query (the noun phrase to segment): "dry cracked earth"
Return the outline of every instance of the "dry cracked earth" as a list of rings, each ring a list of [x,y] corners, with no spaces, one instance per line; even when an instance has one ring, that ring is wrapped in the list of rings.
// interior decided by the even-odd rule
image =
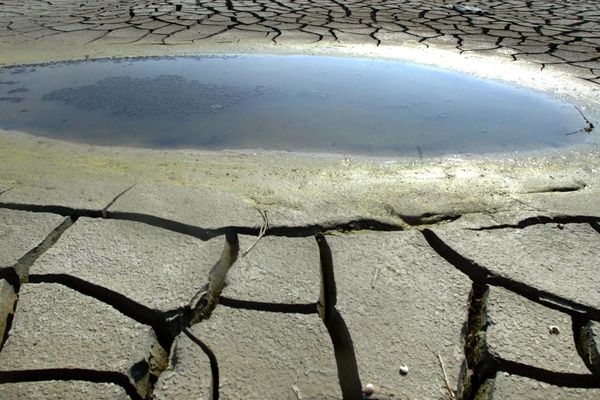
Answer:
[[[496,223],[482,222],[465,228],[456,214],[413,217],[397,224],[361,218],[326,224],[272,224],[265,213],[263,226],[243,221],[236,225],[203,224],[136,209],[146,199],[136,186],[123,191],[104,204],[90,208],[14,200],[9,186],[0,187],[0,333],[0,392],[3,398],[60,399],[94,398],[99,399],[280,399],[596,399],[600,397],[600,299],[598,265],[600,216],[587,214],[537,215]],[[487,52],[548,67],[564,69],[594,85],[600,83],[600,4],[590,1],[489,1],[456,3],[443,1],[153,1],[0,1],[0,43],[12,48],[61,39],[75,46],[176,46],[186,44],[264,41],[274,44],[318,42],[383,45],[412,42],[424,46],[450,47],[459,52]],[[372,395],[365,389],[370,382],[375,389]]]
[[[75,46],[104,45],[153,45],[168,46],[211,42],[269,41],[275,44],[324,42],[348,44],[357,43],[385,44],[412,43],[450,47],[460,52],[493,52],[514,59],[538,63],[541,67],[554,66],[570,68],[573,74],[595,83],[600,83],[600,6],[596,2],[583,0],[561,1],[523,1],[519,0],[468,2],[413,0],[374,0],[370,1],[304,0],[277,1],[271,0],[234,1],[122,1],[40,1],[2,0],[0,4],[0,38],[2,45],[18,47],[33,40],[68,40]]]
[[[372,382],[376,390],[371,399],[433,398],[486,399],[538,398],[593,399],[600,395],[600,300],[596,251],[600,236],[600,216],[536,216],[509,223],[457,229],[449,222],[458,216],[439,217],[447,223],[411,220],[407,225],[386,224],[371,220],[358,220],[324,226],[230,226],[206,228],[142,213],[124,211],[127,196],[137,197],[134,188],[119,195],[103,209],[80,209],[61,206],[0,202],[0,224],[2,239],[2,350],[0,354],[0,380],[5,398],[153,398],[157,399],[216,398],[363,398],[366,382]]]

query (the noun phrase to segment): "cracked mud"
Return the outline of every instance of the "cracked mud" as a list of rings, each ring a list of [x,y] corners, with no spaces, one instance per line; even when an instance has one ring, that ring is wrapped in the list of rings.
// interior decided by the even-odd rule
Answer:
[[[396,167],[396,160],[359,163],[345,157],[328,164],[315,157],[298,160],[287,154],[210,154],[181,151],[174,157],[156,152],[93,148],[5,132],[0,135],[0,333],[0,392],[7,398],[48,399],[80,398],[115,399],[364,399],[436,398],[477,399],[597,399],[600,395],[600,306],[597,252],[600,230],[597,150],[501,161],[445,160]],[[591,1],[495,1],[467,2],[398,0],[392,1],[156,1],[0,1],[0,53],[8,64],[75,58],[196,52],[201,48],[210,52],[303,47],[323,51],[356,45],[380,48],[406,45],[470,55],[501,57],[516,68],[521,61],[534,64],[541,80],[555,70],[582,81],[591,94],[584,100],[597,109],[597,86],[600,82],[600,5]],[[19,74],[32,69],[24,66],[0,81],[3,105],[20,104],[28,94],[19,84]],[[548,90],[569,90],[573,87],[562,81],[542,87]]]
[[[60,142],[57,159],[44,143],[45,185],[20,175],[37,156],[12,158],[3,176],[16,178],[3,184],[0,196],[3,343],[0,355],[0,386],[13,396],[60,398],[60,393],[85,392],[97,397],[176,399],[199,398],[360,398],[368,382],[374,384],[377,398],[438,397],[449,396],[438,357],[443,360],[449,386],[457,398],[505,398],[518,389],[525,394],[542,390],[559,398],[595,398],[599,392],[597,370],[599,306],[595,248],[600,237],[596,176],[567,160],[579,172],[566,176],[567,165],[545,167],[538,173],[528,164],[526,185],[503,164],[502,180],[509,176],[517,183],[492,190],[505,190],[521,202],[542,195],[569,210],[575,202],[579,213],[534,211],[529,203],[520,210],[512,203],[503,211],[501,197],[496,212],[445,204],[456,189],[464,200],[460,174],[479,177],[495,170],[444,162],[424,171],[386,166],[364,170],[345,160],[328,167],[315,160],[294,165],[289,154],[286,159],[245,155],[242,164],[217,167],[228,155],[189,154],[194,169],[211,164],[210,172],[235,185],[236,193],[226,191],[202,169],[201,182],[166,185],[162,166],[172,160],[156,153],[143,160],[130,149],[123,150],[123,159],[101,158],[106,149],[76,149],[74,144]],[[384,208],[359,209],[344,189],[366,196],[367,180],[377,177],[375,194],[385,190],[385,170],[394,176],[392,183],[409,182],[414,173],[427,176],[426,187],[437,187],[441,194],[420,189],[386,195]],[[284,173],[273,166],[295,171],[280,182],[301,183],[307,174],[312,183],[300,187],[313,199],[320,195],[323,202],[292,207],[278,194],[257,192],[263,174]],[[69,165],[67,184],[61,183],[62,161],[100,163],[104,172],[141,165],[147,175],[136,172],[105,185],[92,178],[73,188],[73,165]],[[340,182],[348,178],[331,175],[341,167],[361,181],[361,186],[343,186]],[[240,200],[244,172],[251,176],[252,203]],[[333,266],[333,272],[321,278],[320,265]],[[152,178],[132,186],[131,176]],[[443,198],[443,207],[438,207],[432,198]],[[92,163],[79,171],[96,171]],[[297,197],[294,186],[282,186]],[[583,168],[596,168],[592,158]],[[163,180],[154,177],[155,163]],[[408,375],[399,374],[402,366],[408,366]],[[321,174],[327,188],[317,186]],[[409,197],[424,205],[415,208]],[[189,155],[178,153],[177,163]],[[553,325],[560,334],[549,333]]]
[[[199,386],[193,384],[190,390],[199,390],[214,399],[219,398],[222,384],[236,379],[229,361],[233,354],[224,355],[226,349],[210,338],[215,334],[195,328],[212,323],[212,313],[219,322],[231,314],[220,309],[236,309],[241,313],[265,312],[275,315],[312,315],[321,317],[332,342],[320,340],[318,350],[329,354],[337,363],[338,388],[331,386],[333,375],[320,396],[327,398],[331,395],[349,399],[363,398],[362,389],[366,383],[360,380],[358,371],[372,379],[380,379],[376,398],[396,398],[407,391],[400,379],[410,380],[410,375],[419,374],[416,359],[412,365],[417,369],[404,378],[394,377],[386,383],[387,371],[373,377],[373,366],[366,369],[361,364],[370,365],[369,355],[360,350],[365,337],[354,321],[358,303],[349,308],[346,304],[357,282],[348,272],[357,267],[369,275],[376,270],[372,285],[381,287],[381,295],[385,294],[388,277],[385,268],[397,271],[408,280],[401,279],[394,285],[414,285],[413,279],[401,272],[411,265],[405,265],[402,257],[414,243],[421,243],[415,249],[422,254],[428,246],[433,262],[449,272],[456,271],[461,284],[455,287],[446,286],[445,290],[457,290],[452,304],[463,304],[456,329],[449,337],[455,336],[454,346],[463,343],[462,354],[447,354],[440,346],[434,353],[443,352],[450,366],[450,386],[460,399],[495,398],[494,383],[500,373],[566,388],[580,388],[581,398],[593,398],[600,387],[597,343],[594,338],[594,324],[600,322],[600,303],[586,304],[575,298],[548,291],[499,273],[458,253],[434,231],[447,231],[444,223],[435,223],[426,229],[397,226],[394,233],[380,227],[353,222],[326,227],[322,226],[307,229],[276,227],[266,232],[265,240],[274,242],[258,253],[280,252],[297,243],[308,252],[320,252],[321,276],[319,285],[318,265],[307,266],[318,277],[307,275],[306,279],[322,289],[317,303],[261,301],[261,296],[246,300],[221,296],[229,268],[247,268],[237,256],[239,235],[259,235],[253,227],[225,227],[212,232],[200,227],[182,233],[209,245],[226,237],[223,253],[219,257],[217,248],[191,262],[206,264],[204,257],[219,259],[212,268],[206,269],[203,278],[196,282],[197,290],[206,282],[206,287],[180,306],[160,309],[147,306],[149,299],[134,300],[112,288],[118,281],[108,279],[101,285],[93,274],[86,278],[84,265],[90,263],[63,252],[72,253],[78,233],[69,237],[71,231],[79,229],[95,237],[110,232],[102,230],[91,234],[97,225],[115,221],[112,230],[125,223],[147,225],[153,230],[164,230],[167,235],[182,235],[179,224],[166,220],[158,223],[149,216],[136,222],[125,222],[120,215],[104,210],[67,210],[54,207],[54,211],[71,216],[42,239],[40,244],[13,264],[3,267],[3,282],[18,294],[19,300],[14,311],[4,318],[13,329],[3,342],[0,377],[3,387],[13,393],[23,393],[20,384],[27,382],[73,381],[82,386],[84,381],[114,385],[121,388],[132,398],[147,398],[156,390],[155,398],[169,398],[170,393],[166,382],[181,377],[210,373],[211,378]],[[51,345],[26,333],[33,313],[27,309],[39,304],[37,298],[51,295],[68,307],[109,307],[104,311],[91,311],[93,315],[103,315],[103,325],[110,323],[109,313],[119,318],[131,318],[131,323],[118,323],[125,329],[134,329],[127,335],[111,332],[109,341],[119,340],[138,354],[126,362],[111,362],[109,355],[87,351],[89,344],[70,343],[67,359],[56,344],[56,338],[83,330],[92,329],[85,335],[91,340],[99,340],[94,320],[74,312],[75,320],[60,322],[60,318],[50,316],[63,310],[58,304],[47,311],[48,317],[39,328],[56,336]],[[559,324],[561,337],[569,343],[576,343],[577,351],[569,344],[570,353],[556,348],[566,360],[556,369],[546,362],[526,362],[533,339],[526,333],[537,325],[524,328],[521,348],[510,345],[510,353],[503,350],[504,342],[498,336],[502,329],[499,323],[506,318],[501,304],[514,310],[513,300],[527,307],[537,304],[537,315],[544,315],[544,309],[559,314],[536,326],[552,323]],[[382,240],[402,241],[388,250],[397,264],[390,263],[390,259],[365,259],[372,265],[365,270],[360,259],[352,256],[350,248]],[[201,348],[193,357],[206,357],[210,362],[201,371],[193,371],[202,364],[193,363],[182,371],[172,353],[174,341],[181,342],[181,334]],[[560,232],[567,232],[572,227],[579,230],[584,219],[590,224],[598,223],[596,217],[563,216],[552,221],[541,216],[528,220],[520,229],[527,230],[559,221],[565,227]],[[10,214],[24,212],[35,215],[52,215],[52,206],[37,208],[24,204],[1,203],[0,211]],[[239,387],[234,393],[225,388],[223,398],[248,391],[248,398],[258,398],[266,394],[252,392],[252,383],[246,383],[249,387]],[[442,381],[432,379],[426,388],[420,386],[421,393],[443,393]],[[47,268],[64,257],[81,264],[70,271],[64,266]],[[29,353],[34,345],[42,358],[34,364],[27,364],[30,356],[23,358],[15,355]],[[253,293],[252,284],[235,289],[239,277],[233,280],[234,294]],[[181,385],[176,392],[182,399],[199,395],[195,392],[186,393]],[[315,235],[318,246],[300,241]],[[154,296],[165,296],[164,288],[153,288]],[[140,246],[151,237],[143,235],[134,241]],[[497,288],[510,293],[510,297],[497,297]],[[272,335],[277,335],[277,317],[270,327]],[[468,281],[472,281],[470,300],[465,297]],[[293,265],[301,259],[295,258],[283,269],[301,267]],[[342,279],[342,293],[335,289],[337,279]],[[93,245],[86,250],[94,254],[101,250]],[[597,240],[598,231],[592,230],[590,240]],[[86,306],[75,304],[68,298],[86,302]],[[77,364],[87,357],[93,357],[91,363]],[[294,386],[300,392],[308,390],[307,386]],[[487,226],[485,230],[495,232],[495,226]],[[88,356],[73,356],[83,350]],[[344,323],[344,315],[350,318],[350,324]],[[327,244],[327,236],[333,241],[333,246]],[[222,358],[227,368],[219,367]],[[278,243],[282,240],[290,241],[283,246]],[[562,324],[560,313],[568,320]],[[411,307],[409,302],[398,307]],[[339,312],[336,297],[341,303]],[[496,307],[491,315],[489,307]],[[358,336],[353,340],[353,329]],[[357,344],[360,351],[355,355]],[[126,257],[137,257],[132,253]]]
[[[545,2],[516,0],[506,1],[487,1],[470,8],[447,1],[377,0],[368,2],[347,0],[293,1],[259,0],[244,2],[226,0],[210,1],[158,1],[149,3],[129,1],[78,2],[62,1],[25,2],[6,0],[0,4],[4,17],[0,24],[0,40],[12,45],[55,37],[62,37],[88,47],[95,44],[120,45],[153,45],[166,46],[186,44],[201,44],[206,41],[221,42],[235,42],[251,40],[278,43],[368,43],[384,45],[400,42],[414,42],[418,44],[452,46],[459,52],[485,52],[504,53],[509,59],[532,61],[542,66],[562,66],[574,69],[574,74],[596,84],[600,83],[599,53],[600,41],[600,9],[598,3],[585,1],[567,2],[557,1]]]

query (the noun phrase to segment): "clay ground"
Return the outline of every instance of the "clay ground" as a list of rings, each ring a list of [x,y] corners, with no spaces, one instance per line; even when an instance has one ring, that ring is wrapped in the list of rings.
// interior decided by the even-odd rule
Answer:
[[[35,137],[22,132],[0,131],[0,333],[0,397],[8,399],[266,399],[360,399],[367,383],[376,388],[372,399],[596,399],[600,397],[600,275],[597,268],[600,245],[600,159],[593,130],[587,143],[572,148],[519,154],[406,159],[254,151],[164,151],[90,146]],[[600,5],[593,1],[487,1],[459,3],[476,8],[464,9],[449,1],[291,1],[31,1],[1,0],[0,5],[0,61],[5,65],[118,56],[252,53],[363,56],[420,62],[519,84],[566,98],[586,111],[596,126],[600,108]]]

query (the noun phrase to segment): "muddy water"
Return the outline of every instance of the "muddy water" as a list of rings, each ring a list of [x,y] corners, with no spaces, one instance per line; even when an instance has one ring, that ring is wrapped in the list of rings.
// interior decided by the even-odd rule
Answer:
[[[586,140],[585,134],[565,135],[585,127],[582,117],[572,105],[541,94],[493,81],[481,80],[449,71],[390,61],[303,56],[253,56],[162,58],[87,61],[0,69],[0,128],[26,131],[34,134],[99,145],[121,145],[158,148],[258,149],[420,156],[460,153],[503,152],[566,146]]]

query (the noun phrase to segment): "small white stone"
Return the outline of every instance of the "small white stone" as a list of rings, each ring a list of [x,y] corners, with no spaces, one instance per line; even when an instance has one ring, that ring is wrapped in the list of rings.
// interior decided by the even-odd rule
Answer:
[[[400,374],[404,376],[408,374],[409,370],[408,366],[404,365],[401,365],[399,369]]]
[[[367,397],[373,395],[375,391],[374,385],[370,383],[366,385],[364,390],[363,392]]]

